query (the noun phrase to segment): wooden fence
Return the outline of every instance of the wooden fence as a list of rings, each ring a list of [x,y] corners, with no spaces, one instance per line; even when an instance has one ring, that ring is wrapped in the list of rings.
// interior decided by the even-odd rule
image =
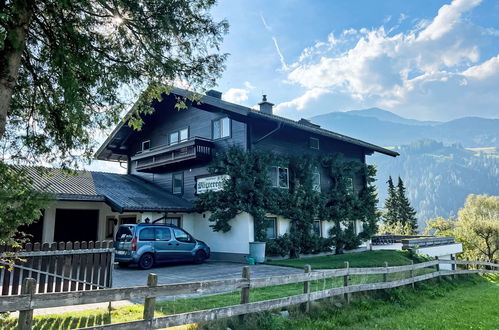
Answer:
[[[62,292],[110,288],[112,284],[112,272],[114,264],[114,252],[112,241],[95,242],[91,242],[44,243],[26,244],[23,248],[13,249],[4,246],[0,246],[0,296],[21,294],[21,285],[26,278],[34,278],[36,282],[35,292],[40,293]]]
[[[350,293],[365,291],[394,288],[442,276],[450,276],[488,272],[499,273],[499,264],[475,261],[435,260],[432,261],[404,266],[388,267],[385,262],[385,267],[361,268],[350,268],[346,262],[346,268],[330,270],[311,271],[310,266],[306,266],[304,274],[295,274],[251,279],[248,265],[243,268],[243,277],[236,279],[216,280],[197,282],[157,285],[157,278],[155,274],[149,274],[147,286],[105,289],[96,291],[88,291],[53,293],[38,294],[34,293],[35,279],[24,279],[23,291],[22,295],[0,297],[0,312],[15,311],[20,311],[19,320],[19,330],[31,329],[33,313],[33,309],[126,300],[144,300],[144,320],[96,326],[84,329],[153,329],[214,320],[239,315],[281,308],[293,305],[302,304],[307,308],[311,301],[341,295],[348,301]],[[199,294],[213,294],[241,290],[241,304],[231,306],[171,315],[154,318],[155,299],[159,297]],[[302,294],[281,298],[250,303],[250,289],[289,284],[291,283],[304,283],[304,290]],[[343,277],[343,286],[311,292],[310,287],[310,281],[327,279]],[[383,274],[381,282],[353,285],[349,284],[350,275],[369,275],[372,274]],[[393,281],[388,281],[388,273],[409,272],[410,276],[404,279]],[[441,264],[465,265],[467,269],[457,270],[440,270]],[[434,268],[432,272],[421,275],[415,275],[416,270],[429,267]],[[476,267],[485,267],[489,269],[469,269],[470,264]]]

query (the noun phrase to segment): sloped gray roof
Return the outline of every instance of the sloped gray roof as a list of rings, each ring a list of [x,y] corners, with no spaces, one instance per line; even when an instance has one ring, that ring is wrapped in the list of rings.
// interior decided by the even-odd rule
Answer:
[[[233,113],[243,117],[251,117],[275,121],[292,127],[349,143],[362,147],[372,152],[377,152],[394,157],[398,156],[399,153],[377,145],[325,129],[319,127],[311,122],[309,126],[300,122],[272,114],[264,113],[254,109],[229,102],[223,100],[209,95],[203,95],[196,106],[203,109],[203,105],[207,105]],[[122,120],[117,126],[100,147],[95,154],[96,159],[111,160],[106,153],[106,149],[111,142],[116,138],[121,130],[131,130],[126,124],[126,120]],[[174,88],[172,91],[173,94],[183,97],[191,97],[194,93],[184,89]],[[132,108],[125,117],[127,119],[134,109]]]
[[[41,170],[34,168],[26,168],[30,176],[36,189],[54,194],[58,200],[89,201],[104,201],[114,209],[119,212],[138,212],[151,211],[160,212],[191,211],[193,207],[192,203],[184,199],[174,195],[154,184],[144,181],[136,176],[112,173],[84,171],[78,171],[73,174],[69,174],[59,169],[45,169]]]

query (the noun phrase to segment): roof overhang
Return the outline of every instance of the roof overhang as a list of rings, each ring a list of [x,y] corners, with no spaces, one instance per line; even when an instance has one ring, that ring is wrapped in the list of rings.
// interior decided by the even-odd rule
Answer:
[[[279,122],[285,125],[349,143],[359,146],[365,149],[366,154],[370,154],[377,152],[393,157],[400,156],[397,152],[357,139],[331,131],[324,129],[302,124],[296,121],[271,114],[264,113],[247,107],[228,102],[218,98],[206,95],[201,96],[200,100],[192,102],[188,100],[194,99],[197,94],[191,91],[178,88],[173,88],[169,95],[175,95],[185,98],[190,105],[203,110],[213,112],[225,112],[232,118],[246,123],[249,117]],[[100,160],[116,161],[118,162],[127,160],[127,155],[124,143],[133,134],[134,130],[128,126],[128,121],[135,107],[132,108],[96,152],[95,157]]]

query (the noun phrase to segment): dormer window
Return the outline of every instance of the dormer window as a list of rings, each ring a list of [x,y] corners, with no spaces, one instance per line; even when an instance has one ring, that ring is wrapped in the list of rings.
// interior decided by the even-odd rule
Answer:
[[[312,149],[319,150],[319,139],[311,137],[309,139],[309,147]]]
[[[142,144],[142,151],[146,151],[150,149],[150,140],[146,140],[148,141],[143,141]]]

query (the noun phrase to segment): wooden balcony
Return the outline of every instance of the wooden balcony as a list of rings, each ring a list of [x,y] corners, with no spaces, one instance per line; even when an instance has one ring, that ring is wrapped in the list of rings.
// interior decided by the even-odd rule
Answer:
[[[181,167],[201,162],[209,162],[212,158],[213,141],[212,140],[199,137],[194,137],[187,140],[171,145],[163,145],[155,147],[145,151],[141,151],[131,157],[131,161],[136,162],[136,170],[140,172],[159,173],[174,170]]]

